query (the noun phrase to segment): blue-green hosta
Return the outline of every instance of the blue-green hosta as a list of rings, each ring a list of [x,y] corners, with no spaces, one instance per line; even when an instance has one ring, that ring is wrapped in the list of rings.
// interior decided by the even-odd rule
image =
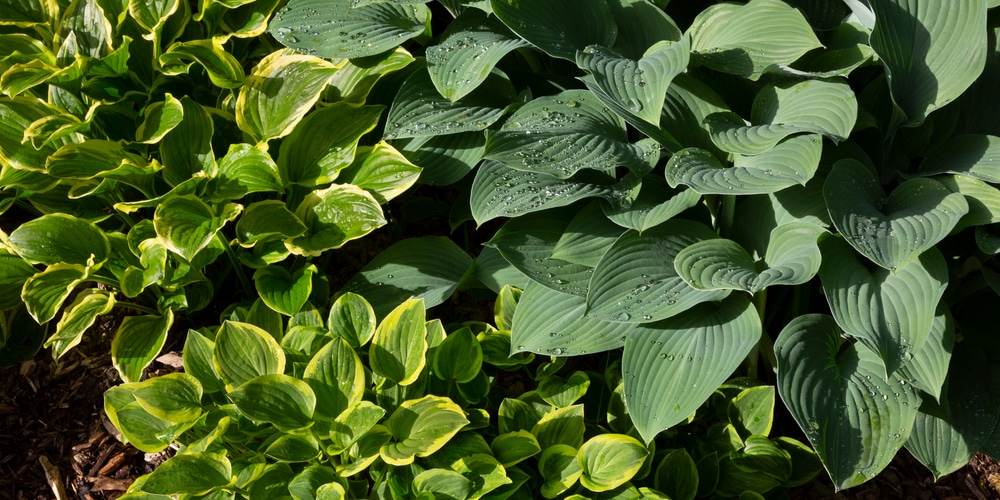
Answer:
[[[1000,70],[992,1],[886,0],[817,3],[789,0],[754,0],[705,6],[640,0],[438,2],[455,18],[443,33],[426,31],[432,3],[292,0],[276,14],[269,30],[286,47],[330,57],[376,56],[402,43],[423,45],[425,60],[405,79],[391,104],[386,132],[407,156],[420,147],[435,148],[421,157],[440,183],[474,172],[469,193],[471,216],[478,224],[506,217],[475,264],[476,277],[495,290],[507,282],[525,289],[511,327],[513,351],[568,356],[623,349],[624,397],[636,429],[646,443],[684,421],[736,370],[776,377],[780,397],[813,444],[838,490],[869,480],[905,445],[938,476],[954,470],[979,450],[996,453],[1000,436],[990,365],[998,354],[961,347],[985,341],[979,319],[999,303],[996,257],[1000,201],[996,171],[1000,100],[992,89]],[[543,469],[564,467],[568,451],[552,450],[541,459]],[[983,383],[951,390],[950,379],[981,379]],[[739,469],[736,453],[723,470]]]
[[[115,387],[105,393],[106,413],[128,442],[148,453],[174,446],[178,452],[153,472],[136,480],[123,499],[203,498],[435,498],[472,499],[600,497],[689,499],[713,494],[727,496],[756,493],[803,484],[820,471],[819,461],[805,444],[786,438],[770,438],[776,389],[745,379],[724,384],[678,432],[646,446],[631,423],[623,399],[626,383],[616,363],[603,372],[563,370],[566,358],[555,357],[529,371],[534,354],[510,355],[510,323],[524,294],[505,286],[494,310],[498,328],[478,321],[455,325],[447,331],[438,320],[427,321],[424,301],[408,299],[377,322],[375,310],[362,296],[347,292],[334,302],[325,318],[315,311],[286,318],[239,308],[219,326],[190,331],[183,351],[184,371]],[[499,383],[512,371],[533,377],[538,389],[512,397]]]

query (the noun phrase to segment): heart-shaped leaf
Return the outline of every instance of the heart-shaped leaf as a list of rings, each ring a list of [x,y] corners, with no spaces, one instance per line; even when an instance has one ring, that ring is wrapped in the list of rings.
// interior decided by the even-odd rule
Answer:
[[[954,193],[940,183],[930,179],[916,178],[903,182],[889,196],[885,196],[875,175],[867,166],[855,160],[842,160],[835,163],[823,187],[823,192],[831,218],[838,230],[855,249],[878,265],[890,270],[897,269],[935,245],[951,232],[962,216],[968,212],[969,205],[960,193]]]
[[[228,394],[239,410],[252,420],[269,422],[277,429],[288,432],[311,426],[313,422],[312,418],[316,404],[316,396],[308,384],[302,380],[283,374],[265,374],[250,379]]]
[[[222,215],[217,215],[213,209],[196,196],[186,195],[170,197],[158,205],[154,214],[153,224],[160,242],[167,248],[188,261],[192,260],[198,252],[206,248],[219,230],[230,220],[235,219],[242,207],[238,205],[230,204],[222,208]]]
[[[820,244],[823,258],[820,276],[831,312],[845,332],[859,339],[863,345],[882,358],[885,365],[884,375],[891,375],[923,346],[932,328],[936,309],[948,282],[947,265],[939,251],[932,249],[893,271],[878,268],[871,272],[844,241],[838,238],[828,238]]]
[[[578,451],[578,459],[581,470],[580,482],[587,490],[598,492],[612,490],[632,479],[639,471],[650,452],[643,444],[630,436],[618,434],[600,434],[588,440]]]
[[[726,168],[711,152],[697,148],[690,148],[682,150],[673,155],[666,166],[665,173],[668,183],[673,187],[683,184],[702,194],[722,194],[733,195],[773,193],[795,185],[804,185],[816,174],[822,150],[821,136],[809,134],[792,137],[757,155],[751,156],[735,155],[733,166]]]
[[[701,304],[683,313],[656,323],[643,325],[626,339],[622,365],[627,407],[636,429],[646,442],[651,442],[658,433],[687,419],[732,373],[756,344],[761,334],[761,323],[753,305],[745,295],[733,295],[721,302]]]
[[[250,324],[230,321],[225,321],[219,331],[215,341],[213,360],[215,370],[225,382],[227,390],[231,390],[260,375],[283,373],[285,365],[285,355],[275,338],[265,330]]]
[[[163,178],[172,186],[178,186],[187,181],[191,182],[192,177],[195,173],[203,171],[210,174],[215,173],[215,157],[211,141],[214,134],[214,124],[207,110],[200,104],[186,95],[180,99],[183,117],[179,124],[164,135],[159,147],[163,168]]]
[[[165,135],[183,120],[183,107],[180,101],[169,93],[165,93],[163,101],[156,102],[146,107],[144,119],[136,131],[136,139],[140,142],[151,144],[158,143]]]
[[[124,382],[138,382],[141,378],[143,370],[158,356],[166,340],[168,330],[172,326],[174,317],[171,310],[167,309],[163,316],[129,316],[124,319],[118,329],[111,345],[111,356],[112,362]]]
[[[225,486],[231,482],[233,475],[231,462],[224,454],[201,452],[179,455],[175,458],[165,462],[146,478],[142,485],[142,490],[149,493],[165,495],[190,494],[203,494]]]
[[[617,51],[627,57],[634,59],[641,58],[648,49],[657,43],[665,40],[674,41],[680,40],[683,35],[681,30],[659,4],[646,0],[613,0],[608,2],[616,22],[620,26],[628,26],[629,29],[619,31],[613,47]]]
[[[286,206],[284,202],[279,200],[264,200],[249,205],[236,223],[236,235],[242,247],[251,247],[259,242],[274,239],[282,239],[296,237],[305,232],[307,228],[303,224]]]
[[[876,19],[870,43],[886,70],[893,101],[904,115],[905,125],[916,126],[923,122],[927,114],[955,99],[977,79],[983,70],[987,56],[986,6],[984,2],[970,2],[958,4],[942,2],[918,6],[908,1],[896,0],[882,0],[871,4]]]
[[[243,67],[238,59],[224,48],[222,40],[216,39],[209,40],[195,40],[173,43],[167,49],[157,60],[167,74],[187,72],[191,62],[195,62],[204,68],[213,84],[221,88],[232,89],[238,88],[244,83],[245,75]]]
[[[461,428],[469,424],[462,409],[448,398],[430,395],[419,399],[406,401],[400,405],[386,421],[385,425],[392,434],[392,440],[381,447],[380,456],[388,463],[395,465],[405,465],[412,462],[416,456],[426,457],[441,449]]]
[[[351,0],[293,0],[275,14],[270,23],[269,32],[281,43],[298,51],[326,58],[352,59],[376,55],[392,49],[409,39],[419,36],[430,22],[431,12],[423,3],[380,2],[357,7],[353,6]]]
[[[742,118],[730,111],[710,115],[704,119],[710,130],[713,142],[724,151],[749,155],[764,153],[784,138],[797,133],[809,133],[820,134],[836,142],[846,139],[854,126],[858,111],[857,100],[850,86],[843,79],[826,79],[828,80],[782,81],[766,86],[757,94],[752,107],[750,125],[745,124]]]
[[[420,182],[433,185],[448,185],[457,182],[476,167],[480,161],[485,150],[486,136],[480,132],[468,132],[468,133],[418,137],[393,141],[393,145],[412,163],[421,167]]]
[[[720,300],[730,293],[726,290],[702,291],[690,287],[675,271],[674,260],[680,251],[699,241],[717,238],[714,232],[699,223],[683,220],[670,220],[642,233],[629,231],[622,235],[604,254],[594,270],[587,299],[587,317],[597,320],[632,323],[646,323],[674,316],[702,302]]]
[[[267,152],[246,144],[232,144],[225,156],[218,163],[217,192],[215,196],[223,200],[238,199],[250,193],[261,192],[280,192],[284,190],[279,178],[278,169],[275,163]]]
[[[914,352],[912,358],[900,368],[900,377],[940,401],[945,391],[945,384],[951,363],[953,347],[955,342],[955,332],[952,318],[948,310],[939,304],[938,314],[934,318],[931,330],[923,346]]]
[[[528,46],[527,42],[516,36],[495,17],[488,17],[480,10],[468,9],[448,25],[437,44],[429,46],[426,51],[427,68],[434,85],[440,94],[448,100],[455,101],[462,98],[477,88],[490,74],[496,64],[508,53],[519,48]]]
[[[778,364],[778,389],[782,399],[818,454],[838,490],[861,484],[870,479],[883,469],[909,437],[921,401],[914,389],[896,375],[885,378],[883,366],[877,356],[859,344],[843,340],[834,318],[825,315],[811,314],[796,318],[784,328],[775,342],[775,352]]]
[[[658,176],[647,176],[642,179],[639,191],[635,198],[627,202],[602,204],[602,210],[608,219],[622,227],[643,232],[670,219],[697,204],[702,196],[691,188],[670,189],[664,179]]]
[[[279,266],[271,265],[257,270],[253,276],[255,287],[264,303],[277,312],[291,316],[297,313],[306,302],[312,291],[312,276],[318,271],[314,265],[309,264],[291,273]]]
[[[357,354],[346,340],[339,338],[329,342],[310,360],[303,374],[303,379],[313,390],[317,397],[317,404],[315,409],[316,417],[331,420],[335,419],[352,406],[360,403],[364,390],[365,375],[363,366]]]
[[[380,141],[375,146],[359,148],[354,162],[348,167],[340,171],[338,178],[342,183],[355,185],[371,193],[380,204],[384,204],[400,195],[415,184],[422,169],[412,163],[391,145],[384,141]]]
[[[777,227],[771,231],[767,252],[762,262],[756,262],[739,243],[726,239],[709,239],[692,244],[678,253],[674,261],[675,270],[689,285],[700,290],[727,289],[745,290],[753,294],[771,285],[798,285],[811,280],[819,270],[822,259],[816,240],[824,229],[808,223],[793,222]]]
[[[499,73],[488,75],[478,87],[460,99],[450,100],[441,96],[435,87],[428,72],[418,70],[401,85],[388,115],[384,138],[389,139],[436,135],[442,135],[484,130],[498,120],[517,95],[508,77]]]
[[[544,2],[520,2],[516,0],[491,0],[490,4],[494,14],[516,34],[552,56],[574,61],[577,51],[591,45],[612,46],[618,30],[613,18],[612,13],[606,2],[599,0],[551,0]]]
[[[420,299],[410,299],[400,305],[387,315],[377,327],[370,349],[369,358],[373,372],[402,386],[409,385],[416,381],[426,363],[425,353],[427,349],[424,302]]]

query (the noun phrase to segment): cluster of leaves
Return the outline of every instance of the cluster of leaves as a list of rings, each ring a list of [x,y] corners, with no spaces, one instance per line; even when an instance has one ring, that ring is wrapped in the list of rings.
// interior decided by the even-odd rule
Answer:
[[[333,304],[325,321],[316,310],[285,318],[263,306],[237,310],[219,327],[189,331],[183,357],[185,371],[115,387],[105,394],[106,412],[128,441],[145,452],[156,452],[177,443],[177,454],[147,476],[137,479],[123,499],[205,498],[430,498],[462,499],[547,498],[655,498],[690,499],[712,495],[751,498],[778,487],[802,484],[820,471],[820,463],[808,446],[788,438],[769,439],[775,399],[775,388],[742,381],[722,386],[711,403],[661,443],[675,446],[662,451],[641,444],[622,400],[624,384],[618,364],[609,362],[604,374],[582,369],[561,377],[567,357],[538,365],[530,354],[510,356],[510,325],[520,291],[506,287],[496,304],[496,326],[471,321],[446,329],[439,320],[427,321],[422,299],[409,299],[377,322],[373,308],[360,295],[345,293]],[[502,378],[532,373],[538,388],[513,398],[497,382]]]

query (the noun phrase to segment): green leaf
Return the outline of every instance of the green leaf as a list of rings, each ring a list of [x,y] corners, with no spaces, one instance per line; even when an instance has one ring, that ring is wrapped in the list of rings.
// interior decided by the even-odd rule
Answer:
[[[563,445],[576,449],[583,445],[585,426],[583,405],[581,404],[555,409],[545,414],[531,427],[530,431],[537,439],[541,448],[546,450],[554,446]]]
[[[789,454],[792,462],[792,468],[788,479],[782,483],[782,486],[789,488],[805,484],[812,480],[823,469],[823,465],[816,453],[807,445],[795,439],[783,436],[780,436],[772,440],[777,446]]]
[[[953,192],[963,194],[969,206],[969,210],[956,224],[952,232],[955,233],[969,226],[982,226],[1000,222],[1000,190],[976,178],[962,175],[938,176],[934,178]]]
[[[939,251],[932,249],[892,272],[878,267],[873,273],[867,268],[841,239],[829,238],[820,244],[823,255],[820,277],[832,314],[841,328],[882,359],[885,365],[883,375],[890,375],[907,362],[913,354],[919,351],[927,339],[933,326],[935,313],[948,281],[947,266]]]
[[[316,396],[306,382],[284,374],[267,374],[252,378],[228,394],[228,396],[244,414],[252,420],[269,422],[280,430],[287,432],[311,426],[313,414],[316,404]]]
[[[324,497],[320,489],[325,485],[332,487],[340,486],[340,494],[344,494],[343,486],[337,482],[338,478],[335,471],[332,467],[321,465],[310,465],[304,469],[290,482],[288,488],[294,500],[334,500],[334,497]],[[339,498],[346,498],[344,495]]]
[[[365,371],[360,359],[348,342],[340,337],[327,343],[307,364],[302,378],[311,387],[317,398],[316,417],[326,420],[336,419],[349,408],[360,403],[365,387]]]
[[[306,115],[295,127],[282,143],[277,161],[278,171],[285,187],[294,184],[312,187],[326,184],[336,179],[339,172],[353,163],[359,139],[376,127],[383,110],[383,106],[358,106],[343,102],[338,102],[331,105],[322,107]]]
[[[498,412],[498,431],[503,434],[511,432],[526,430],[530,430],[538,423],[540,416],[534,407],[524,401],[517,399],[506,398],[501,402]]]
[[[197,378],[205,393],[219,392],[224,389],[224,383],[215,368],[213,360],[213,353],[215,346],[215,342],[207,338],[197,331],[189,329],[186,336],[183,351],[183,364],[185,372]]]
[[[333,63],[313,56],[278,51],[267,56],[257,65],[240,90],[236,103],[236,122],[239,128],[261,143],[290,134],[303,117],[315,104],[337,68]]]
[[[539,458],[538,469],[544,482],[541,486],[540,492],[544,498],[549,499],[555,498],[575,484],[583,473],[577,458],[577,449],[571,446],[561,444],[546,447]]]
[[[112,342],[111,349],[112,363],[124,382],[136,382],[140,380],[144,369],[158,356],[166,340],[167,332],[172,325],[174,317],[172,311],[168,309],[162,316],[130,316],[123,319]]]
[[[570,406],[576,402],[586,394],[591,382],[586,373],[581,371],[577,371],[565,380],[556,375],[549,375],[540,379],[536,388],[536,394],[548,403],[557,408],[562,408]]]
[[[516,36],[495,17],[488,17],[481,11],[469,8],[448,25],[437,44],[429,46],[426,51],[427,70],[434,85],[440,95],[451,101],[457,101],[477,89],[489,77],[495,66],[505,55],[514,50],[528,46],[527,42]]]
[[[179,125],[183,119],[183,106],[180,100],[173,97],[170,93],[165,93],[163,101],[154,102],[145,108],[143,120],[136,131],[136,141],[148,144],[155,144],[161,141],[171,130]]]
[[[619,434],[600,434],[588,440],[578,451],[578,459],[581,470],[581,475],[579,479],[582,485],[589,490],[597,492],[609,491],[629,481],[640,469],[649,452],[643,444],[631,437]]]
[[[487,76],[479,86],[460,99],[450,100],[441,96],[432,81],[430,73],[418,70],[401,85],[388,115],[384,138],[390,139],[436,135],[443,135],[484,130],[497,121],[515,98],[516,92],[509,79],[500,73],[493,73]]]
[[[463,383],[470,382],[476,378],[482,369],[483,355],[482,349],[476,337],[467,326],[449,334],[436,350],[433,361],[433,371],[438,378],[453,383]]]
[[[285,356],[279,345],[272,335],[260,328],[250,324],[225,320],[216,337],[213,359],[214,368],[226,384],[226,389],[231,390],[258,376],[269,374],[279,374],[284,372]]]
[[[694,190],[685,188],[671,189],[663,178],[656,176],[647,176],[642,179],[640,189],[637,196],[629,203],[601,204],[602,210],[608,219],[622,227],[635,230],[641,233],[670,219],[697,204],[702,196]]]
[[[536,455],[542,451],[536,438],[529,432],[525,430],[518,430],[501,434],[495,437],[491,443],[490,448],[493,454],[504,467],[510,467],[528,458]]]
[[[413,164],[392,146],[383,141],[372,147],[365,147],[360,149],[354,163],[340,172],[338,179],[342,182],[352,184],[366,190],[374,196],[379,203],[384,204],[400,195],[415,184],[421,171],[420,167]]]
[[[13,169],[39,171],[43,170],[46,160],[56,149],[65,144],[71,142],[68,137],[45,145],[37,149],[22,141],[25,131],[36,121],[54,115],[58,112],[43,101],[37,99],[24,97],[7,98],[0,100],[0,147],[0,158]]]
[[[228,485],[234,476],[230,460],[223,454],[202,452],[179,455],[168,460],[156,468],[142,483],[141,490],[146,492],[166,495],[189,494],[195,495],[207,493],[215,489]]]
[[[745,5],[725,3],[711,6],[698,14],[689,30],[692,40],[692,50],[703,64],[718,71],[734,74],[756,80],[775,65],[790,64],[807,52],[822,46],[800,11],[779,0],[752,0]]]
[[[922,347],[914,352],[912,357],[900,369],[901,378],[908,381],[915,386],[940,401],[945,391],[945,383],[951,362],[956,333],[951,315],[940,303],[938,312],[935,316],[930,332]]]
[[[411,54],[401,46],[389,51],[368,57],[350,60],[335,73],[330,83],[331,87],[328,91],[331,97],[351,103],[363,104],[374,86],[384,75],[403,69],[415,60]]]
[[[761,322],[752,303],[743,295],[733,295],[721,302],[701,304],[681,314],[659,322],[645,325],[626,339],[622,368],[625,385],[625,395],[629,413],[638,432],[646,442],[650,442],[658,433],[687,419],[732,373],[756,344],[761,334]]]
[[[339,296],[331,306],[327,323],[329,329],[334,335],[344,339],[353,348],[358,348],[366,344],[374,335],[376,328],[376,317],[372,307],[362,296],[348,292]]]
[[[394,146],[412,163],[421,167],[420,182],[424,184],[447,185],[457,182],[474,169],[481,159],[485,149],[486,135],[480,132],[468,132],[459,134],[452,134],[437,136],[425,136],[393,141]]]
[[[778,391],[783,401],[816,450],[837,489],[843,489],[863,483],[883,469],[906,441],[910,434],[920,401],[919,396],[895,374],[886,379],[882,363],[871,351],[849,341],[844,341],[834,319],[828,316],[813,314],[797,317],[784,328],[775,342],[775,352],[778,363]]]
[[[406,238],[394,244],[371,260],[362,270],[344,285],[341,292],[351,292],[363,296],[372,306],[377,317],[383,317],[394,308],[409,298],[423,298],[426,307],[433,307],[444,302],[452,293],[472,264],[471,257],[449,239],[444,237]]]
[[[153,224],[160,242],[168,249],[190,262],[201,251],[206,248],[227,221],[234,219],[242,209],[240,205],[229,204],[223,207],[219,216],[209,205],[192,195],[170,197],[157,205],[154,215]]]
[[[80,291],[71,305],[63,309],[63,314],[56,328],[56,333],[46,340],[45,346],[50,348],[54,359],[58,360],[71,349],[80,343],[84,334],[93,324],[98,316],[109,313],[115,304],[114,294],[103,290],[91,289]]]
[[[91,222],[66,214],[56,213],[44,215],[21,224],[11,233],[7,240],[12,250],[30,263],[50,265],[62,263],[99,268],[108,258],[110,251],[110,243],[103,231]]]
[[[214,132],[214,125],[211,117],[204,107],[186,95],[180,99],[183,117],[180,123],[165,134],[160,142],[161,161],[164,165],[163,178],[172,186],[177,186],[190,179],[198,172],[214,173],[216,169],[214,153],[212,147],[212,139]]]
[[[393,440],[381,447],[380,456],[391,465],[406,465],[412,462],[415,457],[427,457],[440,449],[463,427],[469,423],[460,407],[449,399],[437,396],[429,395],[419,399],[406,401],[400,405],[386,421],[385,425],[391,433]]]
[[[522,3],[517,0],[491,0],[490,5],[495,15],[516,34],[552,56],[574,61],[577,51],[591,45],[611,46],[616,38],[618,30],[611,11],[606,2],[598,0],[552,0],[545,2],[526,1]]]
[[[665,41],[659,42],[649,47],[641,58],[634,60],[620,55],[613,50],[597,45],[589,46],[577,54],[576,63],[591,75],[585,81],[591,89],[595,87],[600,90],[597,95],[605,94],[617,104],[616,111],[620,109],[627,112],[619,113],[624,119],[635,117],[659,128],[661,112],[668,87],[675,76],[686,70],[689,61],[690,49],[690,38],[684,37],[679,42]]]
[[[148,412],[158,418],[172,422],[186,422],[198,418],[202,412],[201,402],[202,386],[194,376],[183,373],[170,373],[151,378],[134,386],[134,396],[137,402]]]
[[[409,385],[416,381],[426,362],[425,354],[427,349],[425,318],[425,305],[423,299],[408,299],[387,315],[377,327],[369,351],[369,360],[372,371],[402,386]]]
[[[293,0],[275,14],[268,31],[281,43],[296,50],[326,58],[347,58],[354,59],[383,53],[412,38],[419,36],[430,22],[431,12],[423,3],[400,4],[395,2],[380,2],[362,6],[355,6],[348,0]]]
[[[359,238],[382,226],[386,223],[383,212],[377,200],[369,192],[350,184],[334,184],[325,189],[314,191],[308,195],[298,207],[295,215],[307,226],[307,233],[285,242],[288,249],[296,255],[318,256],[326,250],[340,247],[349,241]]]
[[[167,74],[186,73],[189,65],[186,61],[196,62],[204,68],[210,80],[215,86],[226,89],[233,89],[241,87],[245,80],[245,74],[240,61],[225,49],[221,40],[214,38],[210,40],[195,40],[172,43],[164,53],[159,56],[158,61]]]
[[[669,450],[656,467],[655,474],[653,478],[655,488],[674,500],[693,500],[698,492],[699,488],[699,472],[694,461],[684,448]]]
[[[984,2],[969,2],[959,5],[939,1],[919,6],[909,2],[897,0],[880,0],[871,4],[875,17],[870,44],[885,67],[893,100],[898,110],[902,112],[905,126],[919,126],[929,113],[952,101],[968,88],[982,73],[987,57],[987,14]]]
[[[619,31],[613,48],[620,53],[630,58],[637,59],[643,56],[647,49],[664,40],[679,41],[683,36],[681,31],[676,24],[663,10],[664,2],[653,2],[646,0],[612,0],[609,4],[616,22],[620,26],[627,26],[631,29]]]
[[[307,301],[312,291],[312,279],[317,270],[314,265],[309,264],[291,273],[279,266],[271,265],[257,270],[253,277],[256,289],[262,300],[272,309],[283,314],[291,316],[298,312]]]
[[[555,95],[536,98],[515,111],[503,124],[500,129],[489,133],[484,158],[498,160],[513,169],[545,173],[560,178],[568,178],[583,169],[606,170],[623,164],[636,171],[649,171],[644,158],[646,153],[637,146],[629,143],[623,120],[606,108],[591,92],[583,90],[568,90]]]
[[[752,435],[747,438],[744,447],[729,456],[733,464],[745,471],[754,471],[781,481],[785,481],[791,475],[792,465],[790,454],[763,435]]]
[[[944,173],[960,174],[964,176],[969,176],[990,183],[1000,183],[1000,137],[982,134],[968,134],[954,137],[932,149],[920,165],[919,174],[929,176]]]
[[[702,302],[720,300],[729,295],[728,290],[702,291],[691,287],[678,275],[674,265],[675,259],[683,249],[699,241],[715,239],[716,235],[704,225],[686,220],[671,220],[641,233],[634,231],[627,231],[607,250],[594,270],[587,299],[587,317],[607,321],[639,323],[646,323],[674,316]]]
[[[729,421],[740,433],[741,438],[747,439],[751,436],[767,436],[771,432],[774,416],[775,395],[773,386],[759,386],[746,389],[733,399],[727,410]]]
[[[151,33],[161,31],[169,16],[176,12],[180,2],[177,0],[168,0],[142,1],[132,0],[128,2],[128,13],[135,21],[147,31]]]
[[[250,247],[260,242],[278,238],[293,238],[305,232],[307,228],[286,206],[285,202],[278,200],[263,200],[249,205],[238,220],[235,227],[237,238],[242,246]]]
[[[413,492],[419,498],[423,498],[423,495],[429,495],[429,498],[442,499],[461,499],[468,498],[474,487],[471,481],[458,472],[446,469],[431,469],[422,472],[414,477],[412,482]]]
[[[704,119],[711,132],[712,141],[724,151],[749,155],[764,153],[782,140],[794,134],[803,133],[820,134],[837,143],[849,137],[858,113],[857,99],[847,82],[838,78],[824,80],[782,81],[764,87],[754,99],[749,125],[738,115],[727,111],[709,115]]]
[[[19,256],[0,252],[0,311],[5,311],[22,304],[21,293],[25,282],[31,277],[39,271],[36,268]]]
[[[724,289],[744,290],[754,294],[772,285],[798,285],[810,281],[819,271],[822,259],[817,240],[824,229],[806,222],[793,222],[774,228],[771,232],[767,252],[762,262],[756,262],[739,243],[726,239],[709,239],[692,244],[679,252],[674,261],[676,272],[692,287],[703,290]]]
[[[34,275],[26,280],[20,294],[28,312],[39,325],[52,319],[73,290],[88,277],[89,269],[81,265],[69,264],[52,264],[45,270]]]
[[[218,176],[215,180],[218,184],[214,197],[226,201],[240,198],[250,193],[261,192],[282,192],[283,188],[276,165],[267,152],[246,144],[232,144],[227,153],[218,163]]]
[[[314,460],[320,456],[320,444],[318,440],[312,433],[298,434],[281,434],[275,439],[269,443],[263,453],[270,458],[284,462],[306,462]]]
[[[338,415],[331,426],[330,437],[332,444],[327,447],[327,453],[331,455],[342,453],[349,448],[359,439],[366,435],[386,413],[385,409],[367,401],[362,401],[348,408]],[[374,452],[377,457],[377,447]]]
[[[715,194],[736,195],[773,193],[795,185],[805,185],[815,174],[818,167],[822,150],[821,136],[809,134],[792,137],[760,154],[752,156],[735,155],[732,167],[727,167],[708,151],[697,148],[682,149],[670,158],[665,171],[666,178],[671,187],[686,185],[701,194]]]
[[[902,267],[942,240],[969,210],[969,205],[961,194],[952,192],[940,183],[930,179],[916,178],[903,182],[886,198],[875,175],[868,167],[854,160],[841,160],[835,164],[824,185],[823,192],[831,218],[842,235],[856,250],[880,266],[892,270]]]

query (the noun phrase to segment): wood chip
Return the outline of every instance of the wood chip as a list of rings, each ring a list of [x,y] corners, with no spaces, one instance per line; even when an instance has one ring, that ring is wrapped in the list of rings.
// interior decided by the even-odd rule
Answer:
[[[69,500],[62,482],[62,477],[58,469],[51,463],[45,455],[39,457],[39,461],[44,471],[47,481],[57,500]]]
[[[126,453],[118,453],[110,458],[104,466],[99,469],[98,473],[100,476],[104,476],[111,475],[114,471],[118,470],[126,460]]]
[[[94,485],[91,489],[91,491],[126,491],[133,481],[132,479],[120,479],[108,477],[89,477],[85,479],[89,482],[93,482]]]
[[[177,352],[169,352],[156,358],[156,361],[167,366],[177,369],[183,368],[183,359],[181,355]]]

